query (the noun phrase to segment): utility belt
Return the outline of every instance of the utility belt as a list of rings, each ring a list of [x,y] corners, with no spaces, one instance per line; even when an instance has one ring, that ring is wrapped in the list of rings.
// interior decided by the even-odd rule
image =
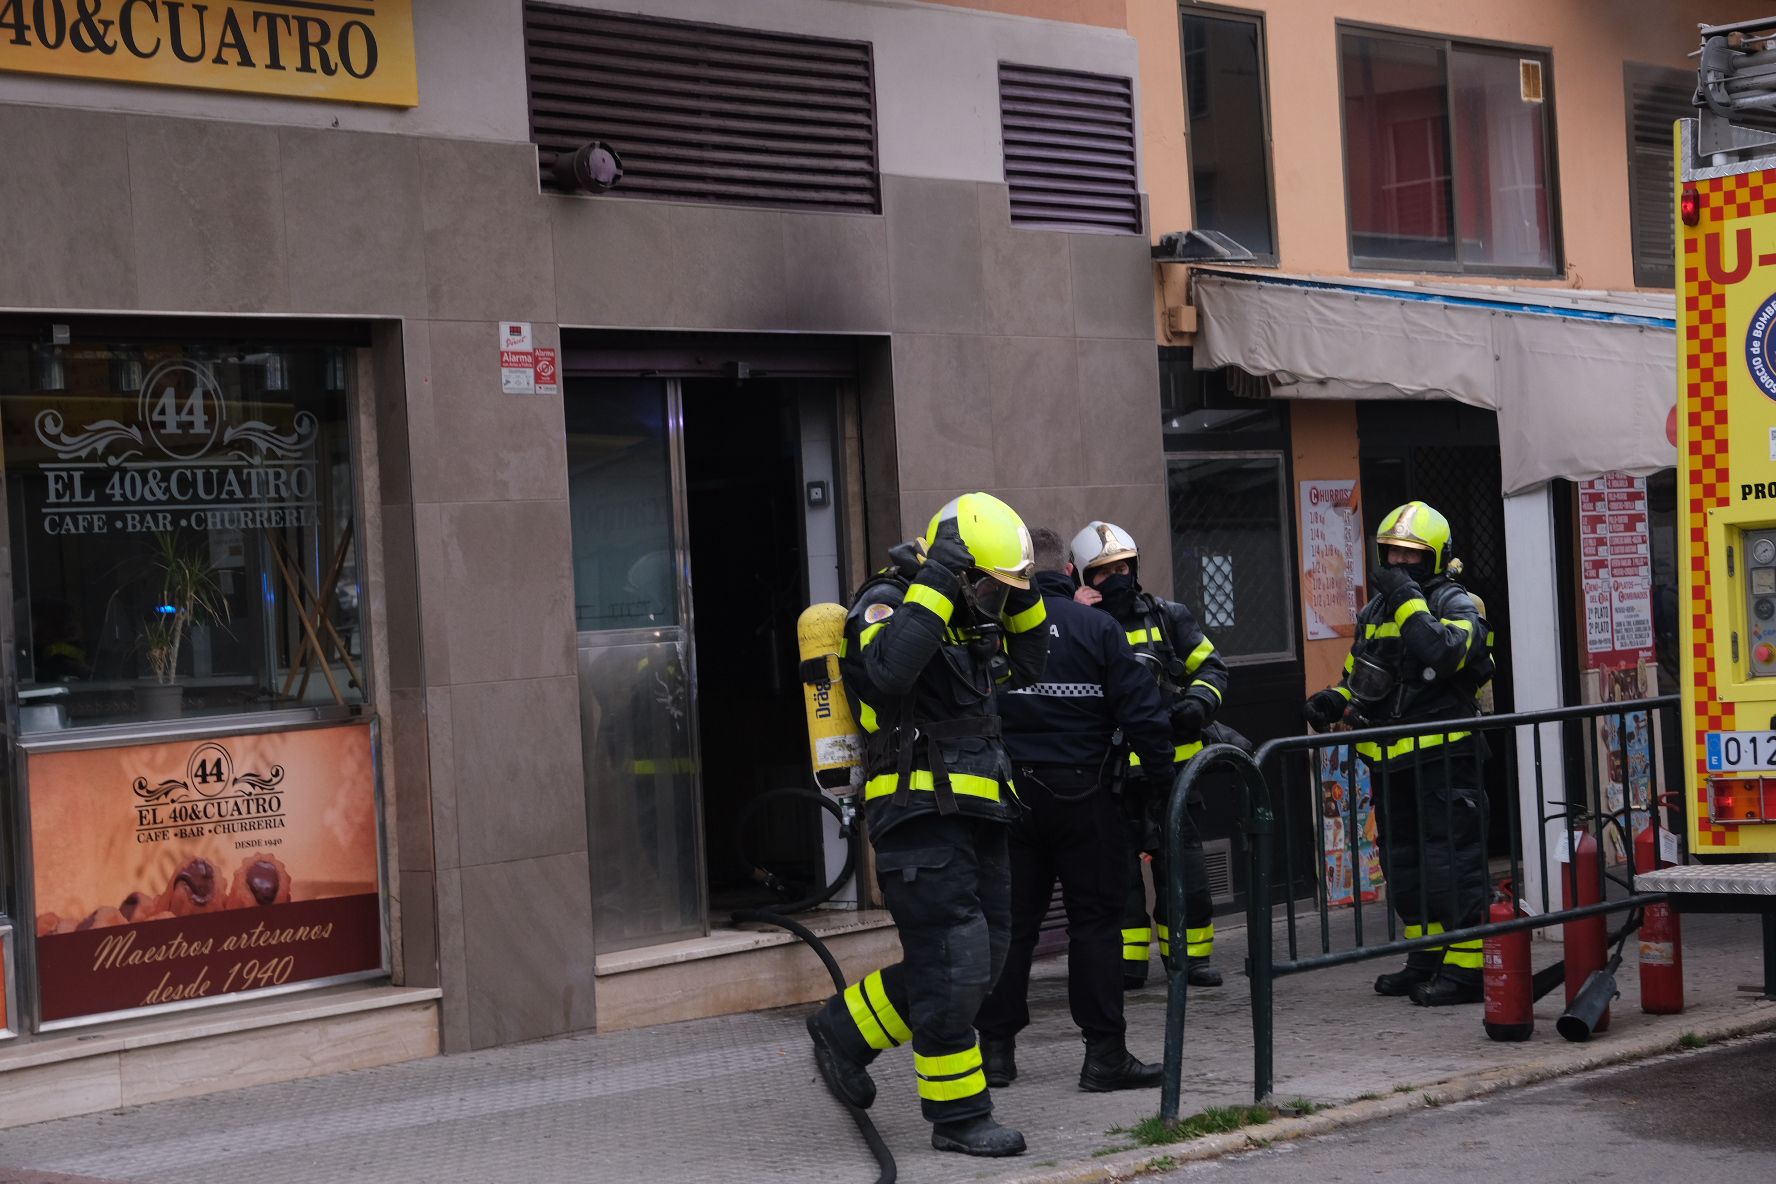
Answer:
[[[952,720],[911,722],[869,735],[865,745],[869,776],[865,784],[865,801],[891,797],[893,806],[909,805],[914,792],[933,792],[939,814],[948,815],[958,812],[957,795],[1000,802],[1000,777],[949,770],[941,748],[943,741],[976,738],[997,742],[1002,734],[998,715],[986,714]],[[1009,782],[1009,764],[995,742],[1000,773]],[[926,768],[914,768],[921,748],[926,758]]]

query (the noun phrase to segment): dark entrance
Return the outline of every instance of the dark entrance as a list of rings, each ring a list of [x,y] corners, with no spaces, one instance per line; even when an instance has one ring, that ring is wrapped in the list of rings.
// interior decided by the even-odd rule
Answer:
[[[768,789],[808,785],[806,731],[797,672],[796,619],[808,602],[808,566],[804,552],[799,409],[802,380],[685,379],[684,384],[684,447],[706,850],[712,921],[731,908],[783,899],[753,879],[754,863],[770,868],[793,888],[814,884],[822,869],[820,818],[815,809],[793,801],[772,803],[749,812],[746,805]],[[741,847],[755,858],[741,859]]]
[[[1382,518],[1393,508],[1409,500],[1422,500],[1442,512],[1451,523],[1454,555],[1464,563],[1459,581],[1483,601],[1489,625],[1496,638],[1492,712],[1513,711],[1512,675],[1505,648],[1510,632],[1507,541],[1504,520],[1497,420],[1493,413],[1451,402],[1370,401],[1358,403],[1359,448],[1366,534],[1372,538]],[[1491,844],[1496,854],[1508,851],[1509,838],[1504,795],[1508,791],[1503,753],[1490,752],[1485,777],[1491,808]]]

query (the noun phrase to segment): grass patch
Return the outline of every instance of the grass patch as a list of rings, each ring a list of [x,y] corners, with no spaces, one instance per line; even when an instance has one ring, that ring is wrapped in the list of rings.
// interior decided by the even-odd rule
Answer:
[[[1677,1047],[1686,1050],[1694,1050],[1704,1048],[1707,1044],[1707,1040],[1694,1032],[1685,1032],[1677,1039]]]
[[[1135,1145],[1129,1143],[1128,1145],[1116,1146],[1102,1148],[1093,1152],[1092,1154],[1094,1158],[1107,1156],[1133,1150],[1135,1149]]]
[[[1299,1096],[1279,1104],[1277,1108],[1281,1115],[1291,1117],[1302,1117],[1314,1114],[1328,1108],[1328,1104],[1317,1102]]]
[[[1278,1116],[1278,1110],[1263,1104],[1209,1108],[1199,1113],[1182,1118],[1174,1125],[1169,1125],[1157,1116],[1149,1117],[1129,1127],[1112,1128],[1108,1134],[1128,1136],[1141,1145],[1156,1146],[1186,1141],[1212,1134],[1226,1133],[1246,1127],[1266,1123]]]
[[[1395,1086],[1392,1093],[1399,1094],[1412,1092],[1415,1087],[1410,1084],[1403,1084]]]
[[[1152,1172],[1168,1172],[1177,1166],[1176,1158],[1169,1156],[1161,1156],[1149,1162],[1146,1166],[1146,1170]]]
[[[1422,1100],[1426,1107],[1431,1108],[1437,1108],[1443,1105],[1442,1099],[1427,1093],[1421,1095]]]
[[[1379,1100],[1382,1095],[1372,1092],[1366,1092],[1357,1096],[1356,1100],[1361,1101],[1366,1101]]]

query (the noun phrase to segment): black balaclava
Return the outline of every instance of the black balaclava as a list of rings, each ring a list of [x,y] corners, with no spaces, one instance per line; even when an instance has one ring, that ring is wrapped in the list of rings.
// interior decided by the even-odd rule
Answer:
[[[1132,573],[1111,575],[1093,586],[1102,595],[1104,607],[1114,615],[1120,618],[1130,615],[1134,611],[1136,595],[1141,591],[1136,575]]]
[[[1400,564],[1385,564],[1404,571],[1411,576],[1412,580],[1421,586],[1431,579],[1434,573],[1435,557],[1433,553],[1422,549],[1410,548],[1411,553],[1414,557],[1410,563]],[[1378,555],[1378,563],[1386,563],[1382,557]],[[1382,550],[1382,555],[1385,555],[1385,546]]]

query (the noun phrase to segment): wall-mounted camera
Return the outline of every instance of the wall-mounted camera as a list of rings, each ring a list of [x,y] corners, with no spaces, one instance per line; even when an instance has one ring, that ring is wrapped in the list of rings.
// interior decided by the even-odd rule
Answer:
[[[564,190],[597,193],[606,192],[617,185],[623,177],[623,168],[620,156],[610,146],[598,141],[591,141],[573,150],[559,154],[555,160],[553,170],[556,181]]]

